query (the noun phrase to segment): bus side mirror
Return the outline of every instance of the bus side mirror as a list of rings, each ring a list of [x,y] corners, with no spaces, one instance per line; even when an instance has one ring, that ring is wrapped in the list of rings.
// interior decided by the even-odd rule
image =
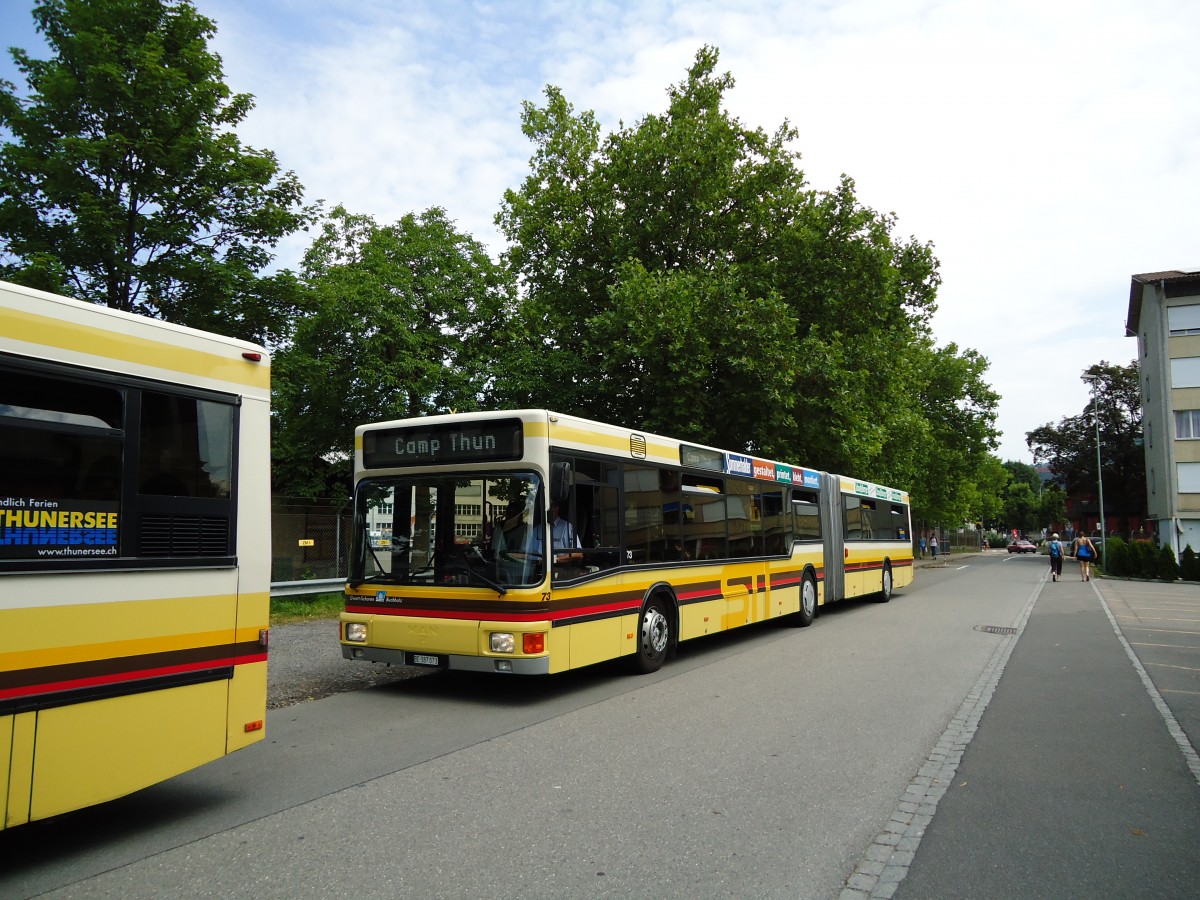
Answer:
[[[559,462],[551,464],[549,489],[552,502],[567,503],[572,482],[572,469],[570,463],[564,462]]]

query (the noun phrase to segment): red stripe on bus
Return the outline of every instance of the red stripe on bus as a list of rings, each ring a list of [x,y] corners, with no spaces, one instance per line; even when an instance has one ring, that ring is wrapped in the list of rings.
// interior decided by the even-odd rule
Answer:
[[[345,612],[355,614],[395,616],[400,617],[421,617],[470,621],[515,622],[554,621],[561,619],[614,611],[631,611],[640,609],[640,599],[633,602],[625,601],[577,606],[566,609],[548,609],[540,613],[491,613],[480,611],[455,611],[410,607],[383,607],[346,605]]]
[[[265,652],[257,658],[249,656],[214,659],[189,664],[151,668],[108,675],[86,677],[34,684],[10,689],[0,689],[0,699],[20,698],[90,687],[121,684],[131,684],[141,680],[175,674],[230,666],[267,660]]]

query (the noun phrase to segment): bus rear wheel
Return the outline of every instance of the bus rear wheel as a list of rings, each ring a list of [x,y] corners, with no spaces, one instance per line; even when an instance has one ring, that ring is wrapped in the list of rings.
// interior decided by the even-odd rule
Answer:
[[[892,598],[893,588],[892,572],[889,564],[884,564],[882,575],[882,580],[881,591],[878,598],[879,602],[886,603]]]
[[[806,573],[803,578],[800,590],[800,608],[793,616],[792,621],[796,627],[806,627],[812,624],[816,616],[818,599],[816,582],[811,573]]]
[[[637,639],[637,648],[633,660],[635,671],[642,673],[650,673],[658,670],[666,659],[670,644],[671,628],[665,601],[660,597],[654,597],[647,602],[640,616]]]

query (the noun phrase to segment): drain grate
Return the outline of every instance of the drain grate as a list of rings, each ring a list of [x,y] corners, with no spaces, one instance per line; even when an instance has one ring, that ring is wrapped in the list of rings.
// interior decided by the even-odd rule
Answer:
[[[987,633],[1002,635],[1011,635],[1016,634],[1017,630],[1015,627],[998,626],[990,625],[975,626],[975,630]]]

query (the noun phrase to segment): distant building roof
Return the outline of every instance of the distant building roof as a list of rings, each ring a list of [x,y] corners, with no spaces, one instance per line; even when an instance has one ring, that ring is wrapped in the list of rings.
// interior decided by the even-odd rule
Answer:
[[[1132,275],[1126,330],[1126,336],[1136,336],[1139,329],[1142,300],[1142,287],[1148,284],[1162,284],[1166,289],[1167,296],[1186,296],[1193,293],[1200,293],[1200,267]],[[1170,286],[1182,286],[1187,285],[1186,289],[1173,291]]]

